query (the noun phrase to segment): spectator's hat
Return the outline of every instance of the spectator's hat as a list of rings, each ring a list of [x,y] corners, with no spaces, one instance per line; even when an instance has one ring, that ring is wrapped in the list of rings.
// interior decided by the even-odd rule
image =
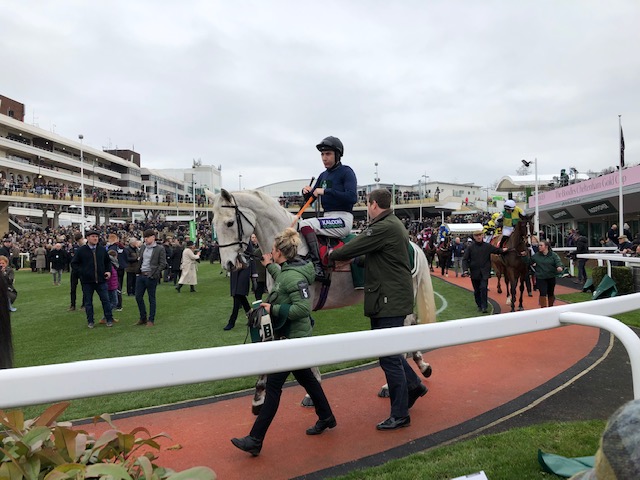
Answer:
[[[628,237],[625,235],[620,235],[618,238],[618,240],[619,242],[624,241],[628,241]]]
[[[484,234],[483,230],[476,230],[471,234],[476,235],[482,235]]]
[[[99,236],[100,234],[100,232],[96,230],[92,229],[86,232],[86,236],[95,235]]]
[[[154,236],[156,235],[155,231],[151,229],[148,229],[144,231],[143,235],[146,239],[146,237]]]
[[[610,418],[601,439],[600,447],[596,454],[594,468],[573,476],[570,480],[616,480],[640,478],[640,400],[634,400],[627,403],[615,412]]]
[[[12,239],[9,237],[4,237],[2,241],[6,243],[7,242],[12,242]]]

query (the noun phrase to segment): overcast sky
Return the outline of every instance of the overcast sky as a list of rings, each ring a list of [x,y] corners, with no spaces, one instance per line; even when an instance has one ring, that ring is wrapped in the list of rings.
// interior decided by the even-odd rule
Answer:
[[[424,174],[433,180],[489,185],[504,175],[515,174],[522,158],[539,160],[539,174],[557,174],[561,168],[598,171],[617,164],[619,157],[618,115],[622,114],[627,164],[640,163],[640,2],[636,0],[398,1],[317,1],[113,0],[109,2],[6,0],[0,22],[0,93],[26,104],[26,121],[74,140],[82,132],[86,144],[98,148],[133,148],[142,155],[142,165],[151,168],[190,167],[194,158],[206,164],[222,165],[222,186],[237,190],[241,174],[244,189],[284,180],[317,177],[323,168],[315,145],[328,134],[340,137],[345,145],[344,163],[355,169],[359,184],[374,183],[376,161],[381,181],[415,185]]]

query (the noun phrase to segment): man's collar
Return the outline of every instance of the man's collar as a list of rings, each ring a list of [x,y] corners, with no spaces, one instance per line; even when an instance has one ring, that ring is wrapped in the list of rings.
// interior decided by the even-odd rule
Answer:
[[[383,209],[380,214],[375,217],[370,223],[370,225],[375,223],[384,218],[392,213],[392,210],[390,209]]]

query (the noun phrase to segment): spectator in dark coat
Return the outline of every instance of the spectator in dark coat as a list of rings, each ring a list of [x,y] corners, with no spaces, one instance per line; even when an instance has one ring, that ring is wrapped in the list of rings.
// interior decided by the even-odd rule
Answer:
[[[240,308],[241,306],[247,314],[251,308],[247,296],[249,292],[252,276],[255,272],[255,262],[252,256],[248,267],[240,270],[236,269],[231,272],[230,277],[230,293],[233,298],[233,309],[227,324],[223,329],[227,331],[232,329],[235,325]],[[253,249],[250,242],[247,248],[247,252],[253,254]]]
[[[261,300],[264,293],[266,293],[266,277],[267,273],[265,268],[260,261],[255,262],[256,273],[252,275],[252,289],[255,295],[255,300]],[[254,250],[255,258],[262,258],[262,252],[258,245],[258,240],[255,234],[251,234],[251,243]]]
[[[473,231],[473,238],[474,242],[467,247],[464,253],[463,260],[463,270],[468,271],[471,279],[474,290],[474,297],[477,309],[483,313],[488,313],[488,280],[491,275],[491,254],[500,254],[502,250],[490,244],[483,241],[483,230]]]
[[[68,262],[68,256],[66,251],[62,249],[62,245],[60,243],[56,243],[51,251],[49,255],[50,261],[51,272],[53,276],[53,285],[58,287],[61,283],[62,272],[63,272]]]
[[[111,305],[108,295],[107,285],[106,281],[111,277],[111,262],[107,253],[106,249],[98,245],[99,239],[99,231],[89,231],[86,236],[87,243],[79,248],[71,263],[72,268],[77,268],[82,286],[83,294],[83,300],[89,328],[94,328],[93,293],[97,292],[103,307],[104,315],[108,327],[113,326],[113,319]]]
[[[170,260],[168,260],[169,265],[170,263],[171,275],[175,287],[180,277],[181,267],[180,269],[182,259],[183,251],[183,247],[179,239],[174,239],[172,249],[172,254]]]
[[[125,245],[121,242],[119,237],[113,233],[108,236],[108,242],[109,244],[107,250],[112,250],[116,252],[117,264],[116,270],[118,281],[118,287],[116,290],[117,302],[116,311],[122,311],[122,294],[125,272],[125,270],[128,264],[127,257],[127,253],[125,250]]]
[[[127,295],[131,296],[135,295],[136,274],[139,268],[139,247],[140,241],[135,238],[129,238],[129,245],[125,248],[125,252],[127,259],[127,266],[125,270],[127,277],[126,283],[127,287]]]
[[[576,247],[575,254],[576,256],[580,254],[585,254],[589,253],[588,239],[578,231],[576,231],[575,238],[575,243]],[[577,258],[578,268],[578,278],[576,283],[582,283],[586,282],[587,278],[586,269],[586,265],[587,259],[583,259]]]

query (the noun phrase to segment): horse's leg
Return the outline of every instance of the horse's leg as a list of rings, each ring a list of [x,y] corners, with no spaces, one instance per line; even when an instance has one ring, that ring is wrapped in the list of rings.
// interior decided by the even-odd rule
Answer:
[[[525,280],[527,277],[526,273],[525,275],[520,275],[520,290],[519,288],[520,293],[518,306],[518,310],[520,311],[524,310],[523,303],[523,298],[525,286]]]
[[[301,402],[301,405],[305,407],[313,407],[314,405],[313,401],[307,393]],[[314,375],[319,383],[321,382],[321,375],[319,370],[318,367],[312,367],[312,371]]]
[[[517,296],[517,277],[513,274],[509,273],[509,289],[511,296],[511,312],[515,312],[515,308]]]
[[[268,375],[264,374],[259,376],[256,382],[254,396],[252,400],[252,413],[257,416],[260,412],[265,400],[266,391],[265,393],[267,376]]]

